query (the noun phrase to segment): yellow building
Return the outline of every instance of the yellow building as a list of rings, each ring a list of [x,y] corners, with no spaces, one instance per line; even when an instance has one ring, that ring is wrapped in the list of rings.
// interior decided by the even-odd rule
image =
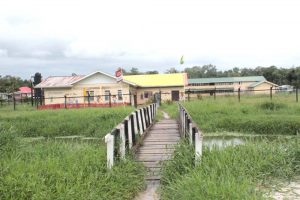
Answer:
[[[98,71],[85,76],[50,76],[39,84],[34,87],[43,89],[44,103],[46,105],[60,105],[64,104],[73,105],[76,107],[79,105],[106,105],[110,104],[114,105],[123,104],[143,104],[151,100],[155,94],[161,94],[161,100],[164,101],[171,100],[176,101],[184,99],[184,87],[187,83],[187,77],[185,73],[167,74],[156,74],[140,75],[124,76],[122,81],[118,83],[115,77],[106,73]]]

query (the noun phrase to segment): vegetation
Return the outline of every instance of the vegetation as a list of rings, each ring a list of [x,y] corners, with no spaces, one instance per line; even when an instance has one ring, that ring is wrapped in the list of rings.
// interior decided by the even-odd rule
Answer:
[[[106,166],[106,155],[105,146],[98,143],[55,141],[51,139],[34,142],[19,142],[17,148],[8,150],[9,146],[14,141],[2,142],[7,139],[1,134],[1,150],[7,149],[1,152],[0,167],[0,199],[96,199],[132,199],[139,191],[143,189],[144,174],[143,167],[130,158],[117,164],[112,170],[108,170]],[[6,143],[6,149],[2,143]]]
[[[0,113],[1,122],[0,123],[0,129],[7,129],[14,128],[18,136],[33,137],[41,136],[48,137],[63,136],[78,135],[85,136],[102,137],[106,134],[119,123],[132,111],[132,107],[103,108],[70,109],[66,110],[65,109],[55,110],[30,110],[27,106],[23,109],[15,111],[5,109],[5,106]]]
[[[201,100],[186,102],[183,104],[193,119],[206,135],[212,132],[235,132],[246,133],[265,134],[269,135],[272,134],[295,135],[300,133],[300,118],[299,114],[300,108],[300,104],[295,102],[292,96],[278,95],[271,102],[267,96],[242,96],[241,102],[239,104],[236,96],[226,97],[217,96],[216,100],[210,97],[206,97]],[[166,104],[161,107],[168,112],[169,112],[172,117],[177,117],[177,104],[167,105]]]
[[[228,147],[222,150],[214,149],[210,151],[205,149],[200,163],[195,167],[193,164],[193,150],[190,145],[183,143],[177,147],[173,159],[165,163],[163,170],[161,194],[163,199],[262,199],[266,197],[262,194],[266,192],[265,186],[273,185],[275,180],[282,179],[289,179],[296,175],[300,175],[300,138],[294,138],[294,140],[286,140],[280,139],[272,141],[265,140],[259,141],[249,141],[244,145]]]

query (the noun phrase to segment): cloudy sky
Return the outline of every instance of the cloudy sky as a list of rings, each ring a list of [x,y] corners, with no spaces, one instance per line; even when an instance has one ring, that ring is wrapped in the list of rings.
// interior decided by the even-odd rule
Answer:
[[[275,65],[282,67],[300,66],[300,1],[296,0],[172,0],[104,0],[0,0],[0,75],[15,75],[28,78],[36,72],[41,72],[44,77],[52,75],[88,74],[96,70],[100,70],[111,73],[118,67],[129,69],[136,66],[140,71],[155,70],[162,72],[171,67],[179,69],[196,65],[213,64],[221,70],[237,67],[250,67]],[[184,55],[185,65],[179,65],[180,55]]]

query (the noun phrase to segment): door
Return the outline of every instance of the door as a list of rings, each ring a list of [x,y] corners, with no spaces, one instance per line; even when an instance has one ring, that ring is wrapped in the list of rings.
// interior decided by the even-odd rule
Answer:
[[[179,92],[177,89],[176,91],[172,91],[171,94],[172,98],[171,96],[172,100],[173,101],[179,101]]]

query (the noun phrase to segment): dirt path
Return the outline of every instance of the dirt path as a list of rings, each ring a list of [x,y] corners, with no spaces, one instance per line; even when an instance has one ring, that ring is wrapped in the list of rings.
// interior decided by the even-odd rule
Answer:
[[[298,178],[296,180],[289,183],[283,183],[280,188],[277,187],[272,190],[270,196],[272,199],[279,200],[300,200],[300,177],[296,177]]]

